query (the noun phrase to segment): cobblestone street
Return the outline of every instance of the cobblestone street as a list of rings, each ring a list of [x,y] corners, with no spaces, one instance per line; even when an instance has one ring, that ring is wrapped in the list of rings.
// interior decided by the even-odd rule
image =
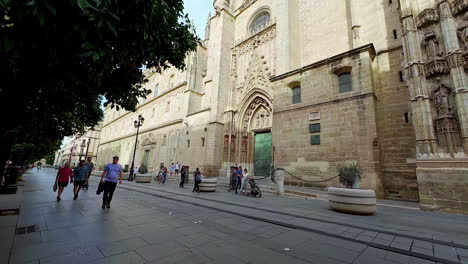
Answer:
[[[81,191],[78,199],[73,202],[72,187],[66,187],[61,202],[56,202],[52,187],[55,170],[45,169],[40,172],[29,172],[25,177],[25,183],[16,195],[1,196],[0,209],[21,208],[18,216],[0,216],[0,263],[238,263],[468,263],[468,216],[456,215],[422,211],[412,208],[389,206],[379,206],[377,215],[371,216],[346,215],[329,210],[326,201],[288,198],[266,195],[259,199],[240,196],[221,190],[215,193],[192,193],[190,185],[180,190],[174,182],[163,185],[130,183],[126,181],[117,188],[111,209],[100,209],[101,197],[94,194],[98,179],[94,178],[89,191]],[[16,234],[20,227],[34,226],[25,234]]]

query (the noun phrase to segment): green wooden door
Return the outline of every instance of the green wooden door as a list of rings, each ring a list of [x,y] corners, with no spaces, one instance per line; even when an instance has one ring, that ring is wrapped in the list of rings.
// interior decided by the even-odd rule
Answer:
[[[270,172],[270,168],[272,160],[272,138],[271,133],[261,133],[255,135],[255,150],[254,171],[256,176],[268,176]]]

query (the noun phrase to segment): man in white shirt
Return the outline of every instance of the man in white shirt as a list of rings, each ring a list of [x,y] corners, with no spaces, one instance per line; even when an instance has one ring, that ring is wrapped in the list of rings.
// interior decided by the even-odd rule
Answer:
[[[175,168],[175,172],[176,178],[179,174],[180,170],[180,166],[178,162],[176,162]]]

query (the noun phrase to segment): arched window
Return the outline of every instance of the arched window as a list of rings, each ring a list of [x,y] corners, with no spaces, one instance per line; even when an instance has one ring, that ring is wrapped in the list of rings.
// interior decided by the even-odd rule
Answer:
[[[352,84],[351,73],[349,72],[343,72],[338,75],[339,87],[340,94],[341,93],[343,93],[352,91]]]
[[[266,26],[270,21],[270,16],[269,12],[265,11],[262,11],[254,18],[250,26],[250,31],[253,33],[257,32]]]

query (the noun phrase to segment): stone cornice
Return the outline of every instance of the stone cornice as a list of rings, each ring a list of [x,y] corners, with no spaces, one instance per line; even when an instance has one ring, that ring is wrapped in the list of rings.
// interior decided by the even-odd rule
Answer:
[[[353,49],[348,51],[316,62],[300,68],[284,73],[280,75],[274,76],[270,78],[270,81],[274,82],[294,75],[299,74],[304,72],[321,66],[326,65],[334,61],[365,51],[369,51],[371,54],[371,58],[375,57],[376,53],[375,49],[373,44],[367,44],[367,45]]]
[[[308,108],[321,106],[331,104],[339,103],[345,101],[360,99],[366,98],[371,96],[375,98],[377,98],[376,97],[375,93],[371,92],[370,93],[366,93],[347,97],[334,99],[332,100],[315,103],[311,103],[306,105],[302,105],[297,107],[290,108],[278,111],[273,111],[273,114],[277,114],[294,111],[301,110]]]
[[[166,127],[178,124],[183,122],[183,119],[177,119],[172,121],[171,121],[160,125],[148,128],[140,131],[139,134],[141,134],[152,131],[160,129]],[[104,145],[113,142],[130,137],[132,137],[136,135],[136,132],[128,135],[119,137],[114,139],[102,142],[100,142],[99,147],[102,145]]]

